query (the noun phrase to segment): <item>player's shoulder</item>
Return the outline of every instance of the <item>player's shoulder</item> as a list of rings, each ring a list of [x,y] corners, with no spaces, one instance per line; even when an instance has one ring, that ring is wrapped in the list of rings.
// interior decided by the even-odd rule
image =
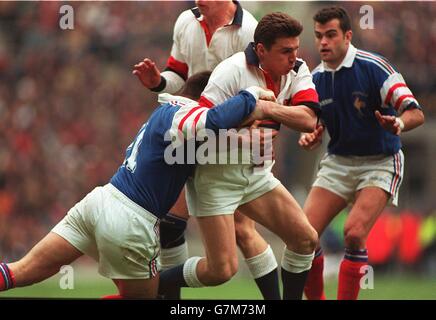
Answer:
[[[187,10],[183,11],[178,17],[175,24],[176,28],[181,28],[185,27],[196,20],[195,14],[192,8]]]
[[[302,59],[301,58],[297,58],[294,66],[293,71],[297,74],[310,73],[309,69],[306,62]]]
[[[312,76],[319,76],[323,71],[324,73],[324,68],[322,62],[320,63],[313,69],[311,73],[312,73]]]
[[[380,72],[389,76],[397,72],[393,65],[389,62],[387,58],[377,53],[359,49],[357,49],[355,57],[356,64],[363,67],[376,72]]]
[[[257,26],[258,22],[254,16],[247,10],[243,8],[242,25],[245,26],[251,27],[252,26]]]
[[[238,52],[220,62],[219,65],[221,68],[225,68],[230,72],[234,69],[242,69],[246,67],[246,60],[244,52]]]

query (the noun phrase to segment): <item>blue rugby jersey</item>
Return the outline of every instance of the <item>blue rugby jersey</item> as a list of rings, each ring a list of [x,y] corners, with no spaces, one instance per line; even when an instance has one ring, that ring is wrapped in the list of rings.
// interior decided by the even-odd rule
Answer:
[[[196,132],[206,129],[216,132],[220,129],[228,129],[236,127],[240,122],[254,110],[257,101],[248,91],[241,91],[238,95],[211,109],[203,106],[199,106],[197,102],[186,98],[167,95],[173,100],[155,109],[148,122],[144,124],[131,144],[127,149],[125,161],[109,182],[133,201],[159,218],[165,215],[176,201],[187,179],[193,172],[195,164],[167,164],[164,157],[166,152],[180,148],[187,150],[187,139],[191,139]],[[181,138],[183,143],[174,143]],[[173,144],[169,138],[173,138]]]
[[[322,113],[321,117],[331,138],[328,147],[328,153],[333,154],[362,156],[380,154],[392,155],[398,152],[401,147],[401,142],[399,137],[387,131],[380,126],[374,114],[375,110],[379,110],[383,115],[400,115],[405,110],[411,108],[421,108],[406,84],[403,78],[385,58],[369,52],[356,49],[351,43],[346,55],[340,66],[334,70],[329,69],[323,61],[312,73],[313,78],[319,97]]]

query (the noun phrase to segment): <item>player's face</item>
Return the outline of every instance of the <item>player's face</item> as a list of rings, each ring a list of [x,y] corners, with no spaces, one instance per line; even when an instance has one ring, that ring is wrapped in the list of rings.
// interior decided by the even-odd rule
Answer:
[[[320,54],[321,60],[327,63],[327,65],[333,68],[337,67],[344,59],[348,49],[352,36],[352,31],[343,32],[340,27],[340,23],[338,19],[333,19],[324,24],[321,24],[317,22],[315,24],[315,39],[316,45]]]
[[[268,51],[262,44],[258,44],[257,52],[260,60],[261,67],[273,76],[278,77],[284,75],[288,73],[294,68],[297,57],[297,54],[299,46],[299,37],[288,37],[284,38],[278,38]]]
[[[212,16],[222,14],[222,10],[221,10],[223,6],[227,5],[227,1],[217,0],[219,1],[211,0],[196,0],[195,2],[201,13],[205,16]]]

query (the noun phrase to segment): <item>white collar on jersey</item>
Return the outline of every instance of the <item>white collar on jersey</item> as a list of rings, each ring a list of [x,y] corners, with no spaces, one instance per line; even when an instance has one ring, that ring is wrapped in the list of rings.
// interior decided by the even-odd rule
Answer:
[[[329,68],[325,62],[323,60],[321,63],[321,72],[326,71],[331,71],[329,72],[341,70],[342,67],[351,68],[355,58],[357,51],[357,50],[350,42],[350,44],[345,57],[339,66],[335,69]]]
[[[168,93],[163,93],[158,95],[158,100],[159,104],[163,104],[173,102],[181,102],[186,104],[196,102],[193,100],[185,97],[172,95]]]

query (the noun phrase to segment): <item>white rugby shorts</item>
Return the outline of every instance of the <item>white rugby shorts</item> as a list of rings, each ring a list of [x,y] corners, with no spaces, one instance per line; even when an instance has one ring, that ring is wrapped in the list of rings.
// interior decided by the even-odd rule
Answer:
[[[404,165],[404,156],[401,150],[393,155],[355,156],[342,156],[330,154],[325,154],[320,163],[318,174],[313,186],[321,187],[330,191],[345,199],[349,204],[355,201],[354,197],[356,192],[366,187],[377,187],[382,189],[391,195],[389,203],[395,206],[398,206],[398,193],[403,179]]]
[[[111,279],[148,279],[153,277],[160,271],[159,258],[160,251],[159,238],[159,219],[131,200],[111,184],[101,187],[97,187],[73,207],[61,221],[51,230],[65,239],[80,251],[94,258],[99,263],[99,274]]]
[[[186,197],[189,213],[190,215],[198,217],[220,215],[233,214],[239,206],[258,198],[277,187],[281,182],[274,176],[271,171],[274,162],[272,161],[265,167],[260,168],[249,164],[217,164],[197,165],[193,177],[188,179],[186,186]]]

